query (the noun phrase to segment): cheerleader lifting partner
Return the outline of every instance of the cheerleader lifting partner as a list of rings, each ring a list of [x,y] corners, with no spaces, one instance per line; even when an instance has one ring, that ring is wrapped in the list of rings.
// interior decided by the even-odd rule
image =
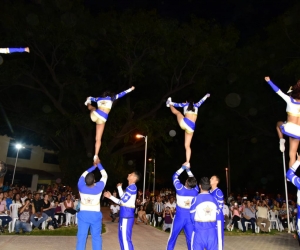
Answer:
[[[293,86],[289,90],[290,96],[285,94],[271,81],[269,77],[264,77],[267,82],[278,95],[282,97],[287,104],[286,110],[287,112],[287,122],[279,121],[277,124],[276,128],[278,135],[280,139],[280,151],[283,152],[285,151],[285,139],[283,138],[283,134],[289,136],[289,168],[294,164],[296,160],[296,156],[299,144],[300,136],[300,80]]]
[[[20,52],[28,52],[28,53],[30,52],[29,47],[24,47],[26,48],[0,48],[0,54],[8,54]]]
[[[177,116],[177,120],[179,125],[185,132],[185,140],[186,158],[186,162],[188,163],[190,162],[191,154],[191,147],[190,147],[193,134],[195,127],[195,123],[197,118],[198,110],[198,109],[207,98],[210,97],[210,94],[206,94],[199,102],[195,103],[194,103],[192,99],[187,102],[183,103],[176,103],[172,102],[171,97],[169,97],[166,103],[166,107],[170,107],[172,113]],[[184,115],[174,107],[182,107],[184,112],[183,111]]]
[[[122,97],[128,93],[134,90],[135,88],[133,85],[131,88],[120,93],[116,95],[111,94],[109,91],[104,92],[101,97],[88,97],[85,103],[85,104],[88,108],[90,111],[90,116],[92,121],[96,123],[95,152],[94,158],[93,159],[95,163],[99,158],[98,156],[101,145],[101,140],[103,133],[106,121],[107,121],[108,115],[112,107],[113,102],[118,99]],[[98,107],[98,108],[93,107],[90,102],[96,102]]]

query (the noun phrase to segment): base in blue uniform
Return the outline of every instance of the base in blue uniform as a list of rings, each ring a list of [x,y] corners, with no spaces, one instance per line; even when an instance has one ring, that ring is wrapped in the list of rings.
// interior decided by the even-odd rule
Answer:
[[[217,250],[218,248],[218,241],[217,232],[216,228],[209,228],[211,229],[202,230],[196,231],[198,232],[193,231],[192,235],[191,244],[191,249],[194,250],[204,250],[202,249],[211,250]]]
[[[134,217],[132,218],[120,218],[119,221],[119,228],[118,232],[119,242],[121,250],[134,250],[134,249],[131,238],[132,236],[132,230],[134,222]]]
[[[167,250],[173,250],[175,247],[176,242],[179,234],[183,228],[185,234],[188,250],[192,249],[191,248],[191,240],[193,229],[193,225],[191,220],[190,217],[186,218],[178,216],[175,215],[174,218],[173,223],[168,241],[167,246]]]
[[[102,248],[102,214],[101,212],[85,211],[81,211],[77,213],[78,223],[77,241],[76,250],[85,250],[86,248],[86,244],[89,228],[91,233],[92,239],[92,249],[95,250],[101,250]]]

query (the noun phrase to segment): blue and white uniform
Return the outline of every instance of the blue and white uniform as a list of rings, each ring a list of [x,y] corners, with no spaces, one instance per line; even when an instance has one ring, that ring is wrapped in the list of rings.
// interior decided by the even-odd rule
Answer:
[[[286,176],[288,180],[294,184],[297,188],[298,189],[297,194],[297,219],[296,226],[298,237],[299,240],[300,238],[300,178],[295,175],[295,173],[298,168],[300,164],[300,161],[297,160],[293,165],[287,172]]]
[[[117,197],[111,196],[110,199],[115,203],[120,205],[119,226],[118,234],[119,238],[119,242],[121,250],[132,250],[134,249],[131,238],[132,236],[132,229],[134,222],[135,203],[136,199],[137,192],[137,188],[135,184],[131,184],[126,188],[125,192],[123,192],[122,187],[118,185],[118,190],[120,198],[121,199],[115,198]]]
[[[86,247],[86,242],[88,234],[89,228],[91,232],[92,238],[92,249],[95,250],[102,249],[102,238],[101,234],[102,228],[102,214],[100,210],[100,200],[101,194],[106,184],[108,176],[102,165],[98,164],[97,166],[101,173],[102,177],[99,182],[95,183],[93,187],[88,187],[85,182],[86,175],[97,168],[93,166],[83,173],[79,179],[78,183],[78,187],[80,194],[81,199],[80,206],[80,211],[77,215],[78,221],[78,226],[77,241],[76,250],[84,250]]]
[[[201,100],[193,105],[194,107],[194,111],[192,110],[187,110],[189,105],[189,103],[188,102],[184,103],[178,103],[172,102],[170,98],[169,98],[167,102],[167,106],[170,105],[174,106],[175,107],[182,107],[184,112],[184,115],[189,114],[197,115],[198,113],[198,109],[202,104],[210,95],[208,94],[206,94]],[[193,133],[195,129],[195,123],[189,119],[185,117],[181,120],[180,124],[180,127],[188,133]]]
[[[177,170],[173,176],[173,184],[176,190],[176,197],[177,201],[176,208],[176,213],[173,220],[173,223],[167,245],[167,250],[173,250],[175,246],[177,238],[183,228],[186,238],[187,245],[189,250],[191,249],[191,238],[193,229],[193,225],[190,219],[190,208],[192,199],[198,195],[199,191],[198,185],[195,188],[189,189],[182,184],[180,182],[178,178],[181,173],[186,170],[189,177],[193,177],[193,175],[189,168],[183,166],[178,170]]]
[[[0,54],[8,54],[20,52],[28,52],[24,50],[27,48],[0,48]]]
[[[300,102],[295,101],[293,98],[285,94],[270,80],[268,83],[277,94],[282,97],[287,104],[286,110],[288,115],[298,117],[300,117]],[[300,126],[296,124],[289,122],[287,122],[280,126],[282,133],[290,137],[292,137],[300,140]]]
[[[221,250],[222,248],[221,223],[223,223],[220,216],[221,212],[218,204],[214,197],[208,193],[201,193],[196,197],[192,201],[190,212],[191,219],[193,224],[193,231],[191,241],[191,250],[202,250],[204,249],[209,250]]]
[[[221,210],[220,217],[222,222],[221,225],[222,240],[223,246],[224,248],[224,216],[223,212],[224,202],[224,196],[222,191],[221,191],[218,187],[213,190],[209,190],[209,193],[216,199],[219,206],[220,212]]]
[[[106,96],[108,97],[88,97],[87,101],[85,103],[86,106],[92,102],[96,102],[98,107],[99,108],[92,112],[91,112],[90,116],[92,121],[98,124],[102,124],[106,122],[109,114],[100,109],[108,110],[107,111],[109,112],[111,110],[113,102],[114,101],[122,97],[128,93],[132,91],[132,88],[129,89],[124,91],[112,97]]]

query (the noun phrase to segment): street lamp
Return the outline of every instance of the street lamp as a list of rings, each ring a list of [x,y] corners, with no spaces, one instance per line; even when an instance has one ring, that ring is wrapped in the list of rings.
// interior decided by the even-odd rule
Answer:
[[[18,143],[18,144],[15,145],[16,149],[17,149],[17,153],[16,158],[14,169],[12,181],[12,185],[13,185],[15,173],[16,168],[17,164],[18,157],[19,151],[20,149],[25,148],[24,146]]]
[[[227,191],[227,199],[229,196],[229,192],[228,179],[228,168],[225,168],[226,173],[226,177]]]
[[[150,161],[154,160],[153,161],[153,175],[154,173],[153,180],[153,196],[155,196],[155,158],[152,159],[151,157],[149,160]]]
[[[143,203],[145,199],[145,186],[146,170],[147,154],[147,136],[141,135],[142,134],[138,134],[137,133],[136,138],[145,138],[145,151],[144,166],[144,172],[143,187]]]

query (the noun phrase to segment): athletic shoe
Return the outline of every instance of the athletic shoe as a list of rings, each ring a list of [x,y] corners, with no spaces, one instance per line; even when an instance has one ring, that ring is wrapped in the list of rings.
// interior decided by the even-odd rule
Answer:
[[[51,224],[48,228],[50,230],[54,230],[54,228]]]
[[[170,104],[169,104],[172,100],[171,101],[171,97],[169,97],[166,102],[166,107],[170,107]]]
[[[281,138],[279,143],[280,145],[280,151],[283,152],[285,151],[285,139]]]

